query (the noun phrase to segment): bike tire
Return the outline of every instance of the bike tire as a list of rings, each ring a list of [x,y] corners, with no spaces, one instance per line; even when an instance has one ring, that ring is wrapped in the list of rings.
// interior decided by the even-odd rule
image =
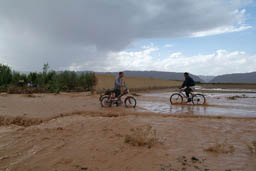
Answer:
[[[127,96],[129,97],[126,97],[124,102],[126,107],[131,107],[135,108],[137,103],[135,98],[131,96]]]
[[[201,105],[205,104],[206,100],[204,95],[202,94],[195,94],[192,98],[192,103],[195,104]]]
[[[103,97],[106,96],[101,94],[99,98],[100,103],[101,102]]]
[[[183,98],[179,93],[175,93],[171,95],[170,99],[170,103],[173,104],[182,104],[183,102]]]
[[[112,100],[109,99],[109,96],[103,96],[101,100],[101,106],[104,107],[111,107],[112,105]]]

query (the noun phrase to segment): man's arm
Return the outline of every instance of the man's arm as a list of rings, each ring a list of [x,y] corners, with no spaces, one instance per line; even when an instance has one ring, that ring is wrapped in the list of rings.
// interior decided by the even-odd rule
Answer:
[[[187,84],[188,81],[186,77],[181,87],[182,88],[184,88]]]
[[[184,88],[185,86],[185,81],[184,81],[181,87],[179,88]]]

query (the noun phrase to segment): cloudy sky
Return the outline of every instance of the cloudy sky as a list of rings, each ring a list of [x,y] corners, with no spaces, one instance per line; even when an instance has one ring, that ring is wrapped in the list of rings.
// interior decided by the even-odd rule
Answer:
[[[252,0],[123,0],[38,0],[0,0],[0,63],[10,65],[14,70],[23,71],[41,71],[43,64],[48,62],[51,68],[55,70],[81,70],[104,71],[137,70],[150,70],[180,72],[189,72],[202,75],[215,75],[231,73],[256,71],[256,3]]]

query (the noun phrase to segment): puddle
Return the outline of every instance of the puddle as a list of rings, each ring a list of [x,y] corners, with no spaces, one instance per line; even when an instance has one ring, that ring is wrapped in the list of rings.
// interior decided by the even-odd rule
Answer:
[[[198,90],[211,91],[227,92],[245,92],[252,93],[256,93],[256,91],[255,90],[245,89],[229,89],[215,88],[210,89],[204,88],[200,88],[198,87],[194,89]]]
[[[143,98],[138,105],[146,111],[158,113],[163,114],[188,114],[218,116],[246,117],[256,117],[256,93],[216,93],[203,93],[206,97],[207,101],[207,105],[195,105],[191,104],[179,105],[172,105],[168,102],[170,97],[173,92],[164,92],[162,93],[157,93],[143,94]],[[234,99],[231,97],[235,97]]]

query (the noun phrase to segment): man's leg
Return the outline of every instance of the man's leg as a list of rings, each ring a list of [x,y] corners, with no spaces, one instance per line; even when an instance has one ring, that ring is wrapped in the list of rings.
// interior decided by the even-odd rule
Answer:
[[[118,97],[121,93],[121,90],[117,89],[115,91],[115,97],[118,98]]]
[[[186,95],[188,99],[188,102],[191,102],[191,98],[189,96],[190,92],[191,94],[192,89],[189,87],[188,87],[184,90]]]
[[[190,88],[188,87],[184,89],[186,95],[189,99]]]

